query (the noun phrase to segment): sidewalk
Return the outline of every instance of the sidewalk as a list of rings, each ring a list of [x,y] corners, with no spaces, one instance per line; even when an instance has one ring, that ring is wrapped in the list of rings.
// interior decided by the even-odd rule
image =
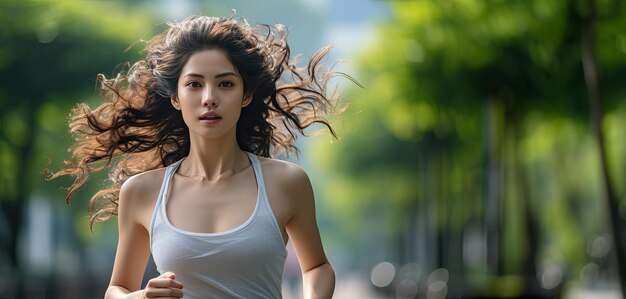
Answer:
[[[352,299],[356,298],[371,299],[392,299],[388,298],[382,297],[374,292],[368,284],[368,282],[361,279],[355,275],[351,275],[339,280],[336,285],[335,293],[332,299]],[[578,289],[574,289],[564,295],[564,299],[622,299],[619,290],[600,290]],[[301,299],[301,289],[290,293],[288,289],[283,289],[283,299]]]
[[[579,289],[575,289],[565,295],[565,299],[622,299],[621,293],[617,290],[599,290]]]

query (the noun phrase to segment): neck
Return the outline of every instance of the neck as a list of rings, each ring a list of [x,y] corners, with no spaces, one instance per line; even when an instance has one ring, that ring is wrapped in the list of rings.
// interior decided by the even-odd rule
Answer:
[[[178,171],[180,175],[191,177],[200,177],[206,180],[213,181],[233,174],[242,170],[250,165],[247,155],[239,147],[236,141],[235,134],[229,134],[223,138],[213,139],[206,139],[190,134],[190,152],[188,156],[182,163]]]

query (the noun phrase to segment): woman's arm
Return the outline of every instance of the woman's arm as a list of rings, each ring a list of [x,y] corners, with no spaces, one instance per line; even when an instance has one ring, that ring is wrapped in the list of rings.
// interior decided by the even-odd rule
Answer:
[[[303,271],[303,293],[305,298],[331,298],[333,294],[335,285],[335,274],[331,265],[327,262],[323,264],[307,271]]]
[[[286,225],[286,229],[293,244],[302,270],[303,278],[303,286],[304,298],[331,298],[334,292],[335,282],[335,274],[324,252],[316,220],[314,197],[310,181],[307,175],[300,167],[292,166],[288,172],[290,184],[286,188],[290,196],[294,201],[294,212],[291,218]]]
[[[167,298],[182,298],[182,285],[174,280],[174,274],[169,272],[150,280],[144,290],[140,289],[147,262],[150,255],[149,241],[149,235],[140,219],[148,207],[154,207],[154,201],[151,205],[146,190],[150,189],[149,183],[150,177],[132,177],[125,182],[120,190],[118,212],[118,226],[119,236],[117,250],[110,283],[105,295],[105,299],[124,298],[145,298],[171,296]]]

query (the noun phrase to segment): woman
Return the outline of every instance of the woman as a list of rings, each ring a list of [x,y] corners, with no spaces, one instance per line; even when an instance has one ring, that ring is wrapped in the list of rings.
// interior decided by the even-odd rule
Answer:
[[[323,71],[321,62],[329,48],[320,49],[311,59],[306,69],[298,69],[291,61],[284,27],[264,25],[253,29],[244,20],[193,16],[177,24],[169,24],[169,29],[148,42],[145,59],[134,64],[126,74],[109,80],[100,75],[102,86],[101,95],[108,101],[93,110],[83,104],[74,109],[70,127],[76,138],[72,159],[66,162],[67,168],[52,176],[75,175],[76,180],[69,190],[67,199],[86,182],[90,173],[111,167],[111,187],[95,194],[90,203],[91,221],[104,221],[117,214],[119,225],[119,240],[112,276],[105,298],[281,298],[281,278],[286,254],[285,245],[289,238],[294,245],[303,274],[303,290],[306,298],[330,298],[334,290],[334,272],[325,255],[316,223],[312,188],[305,172],[294,164],[269,158],[276,153],[297,150],[292,144],[297,135],[314,123],[322,124],[335,134],[323,116],[335,108],[337,97],[326,95],[326,82],[334,73],[330,70]],[[142,290],[141,281],[151,252],[161,275],[151,279]]]

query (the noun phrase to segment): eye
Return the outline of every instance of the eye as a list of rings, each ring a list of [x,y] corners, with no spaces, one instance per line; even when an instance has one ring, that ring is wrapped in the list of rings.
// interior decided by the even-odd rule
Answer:
[[[221,87],[226,87],[226,88],[234,86],[235,85],[231,82],[227,81],[222,81],[224,82],[220,82],[218,86]]]
[[[197,88],[202,86],[197,82],[193,81],[192,81],[188,83],[185,86],[193,88]]]

